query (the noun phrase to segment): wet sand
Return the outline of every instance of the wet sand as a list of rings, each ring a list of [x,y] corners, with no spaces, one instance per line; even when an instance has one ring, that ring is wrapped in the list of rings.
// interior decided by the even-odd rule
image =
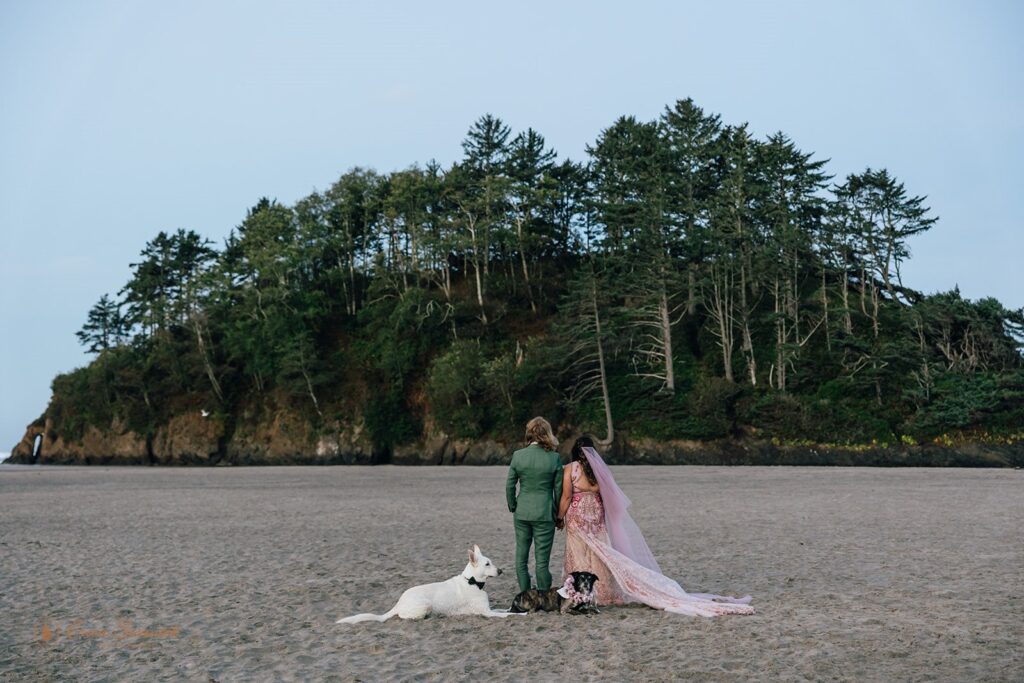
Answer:
[[[516,590],[513,567],[514,537],[503,494],[505,468],[312,467],[180,469],[0,466],[0,679],[16,681],[458,680],[609,680],[1018,681],[1024,679],[1024,470],[707,467],[622,467],[614,470],[663,569],[690,591],[754,595],[755,616],[706,619],[668,614],[642,607],[606,607],[596,616],[532,615],[507,619],[469,617],[336,626],[335,619],[360,611],[385,612],[407,586],[449,578],[461,571],[472,542],[506,571],[486,585],[493,606],[507,608]],[[559,533],[553,553],[553,574],[560,572],[563,541]]]

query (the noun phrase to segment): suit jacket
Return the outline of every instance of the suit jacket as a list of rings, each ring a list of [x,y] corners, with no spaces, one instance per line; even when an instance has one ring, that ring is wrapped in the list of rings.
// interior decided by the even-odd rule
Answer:
[[[557,505],[561,496],[563,469],[558,452],[545,451],[540,445],[532,444],[525,448],[518,450],[513,454],[508,473],[506,485],[506,494],[509,511],[514,513],[514,520],[535,522],[540,521],[554,521],[557,513]],[[516,485],[518,481],[519,487],[518,497],[516,493]]]

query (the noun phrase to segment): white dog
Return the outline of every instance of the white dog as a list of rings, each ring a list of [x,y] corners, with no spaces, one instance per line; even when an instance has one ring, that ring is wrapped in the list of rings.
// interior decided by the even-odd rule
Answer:
[[[419,619],[431,615],[479,615],[489,617],[507,617],[513,614],[506,611],[492,610],[484,586],[486,578],[499,576],[503,571],[493,565],[489,559],[482,554],[478,546],[469,551],[469,562],[461,574],[445,581],[416,586],[406,590],[392,609],[384,614],[364,613],[340,619],[336,623],[356,623],[364,621],[375,621],[382,622],[396,615],[403,619]]]

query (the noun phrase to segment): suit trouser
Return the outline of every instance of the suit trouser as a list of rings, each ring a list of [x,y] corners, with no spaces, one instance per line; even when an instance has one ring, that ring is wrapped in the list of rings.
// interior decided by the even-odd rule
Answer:
[[[514,520],[514,525],[516,537],[516,573],[520,590],[527,590],[532,586],[528,569],[529,550],[532,542],[534,547],[535,569],[537,580],[537,588],[543,591],[551,588],[552,578],[549,568],[550,555],[555,531],[555,523],[551,521],[530,521]]]

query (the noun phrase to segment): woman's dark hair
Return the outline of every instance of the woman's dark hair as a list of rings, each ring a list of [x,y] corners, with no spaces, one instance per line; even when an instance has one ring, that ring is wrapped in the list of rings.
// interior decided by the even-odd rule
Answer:
[[[580,462],[586,477],[592,486],[597,486],[597,481],[590,464],[585,454],[582,449],[585,447],[591,448],[595,447],[593,439],[588,435],[581,435],[575,442],[572,448],[571,454],[572,460]]]

